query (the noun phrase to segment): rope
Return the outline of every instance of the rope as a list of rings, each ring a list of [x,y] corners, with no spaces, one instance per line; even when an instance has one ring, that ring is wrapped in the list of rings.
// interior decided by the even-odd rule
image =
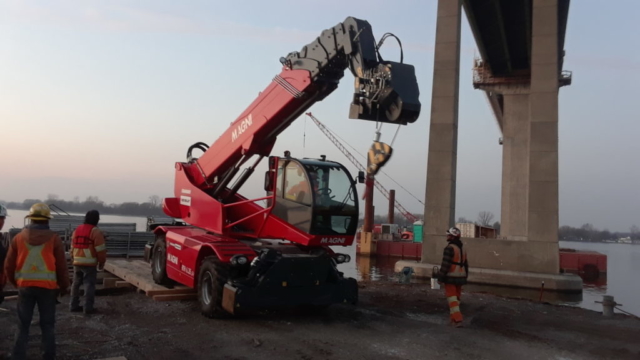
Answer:
[[[640,317],[634,314],[628,312],[619,308],[620,307],[613,307],[616,309],[620,311],[629,315],[638,319],[640,319]]]
[[[393,147],[393,145],[397,136],[399,132],[400,128],[401,125],[398,125],[398,127],[395,133],[391,143],[390,146]]]
[[[303,157],[305,156],[306,144],[306,127],[307,117],[305,117],[303,132]]]

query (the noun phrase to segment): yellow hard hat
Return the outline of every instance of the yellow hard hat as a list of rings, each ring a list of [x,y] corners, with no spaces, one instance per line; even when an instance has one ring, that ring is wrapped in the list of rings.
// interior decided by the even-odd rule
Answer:
[[[32,205],[30,209],[29,214],[24,218],[28,218],[32,220],[47,220],[52,218],[51,213],[51,211],[48,205],[44,203],[37,203],[33,205]]]

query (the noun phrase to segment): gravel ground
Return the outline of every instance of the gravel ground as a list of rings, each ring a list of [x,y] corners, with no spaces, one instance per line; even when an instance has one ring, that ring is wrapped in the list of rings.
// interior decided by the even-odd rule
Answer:
[[[59,359],[97,359],[120,356],[131,359],[433,359],[451,358],[459,359],[640,359],[640,320],[622,315],[606,318],[599,313],[587,310],[497,297],[492,295],[463,293],[461,307],[465,320],[465,328],[453,328],[448,325],[448,310],[443,290],[432,290],[425,284],[403,284],[372,282],[360,282],[360,302],[357,306],[336,305],[321,313],[310,314],[299,310],[261,311],[226,320],[210,320],[199,315],[196,301],[157,302],[132,290],[98,296],[95,302],[101,313],[88,317],[67,311],[66,297],[58,308],[57,338]],[[0,358],[6,357],[12,345],[15,328],[15,300],[8,300],[1,306],[10,311],[0,311]],[[29,356],[38,359],[40,335],[39,326],[33,325]]]

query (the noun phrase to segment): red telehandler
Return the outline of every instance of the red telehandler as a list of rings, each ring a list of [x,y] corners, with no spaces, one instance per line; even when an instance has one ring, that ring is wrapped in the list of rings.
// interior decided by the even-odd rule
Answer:
[[[315,41],[280,59],[282,70],[268,86],[211,146],[199,141],[188,148],[186,162],[175,163],[175,196],[163,200],[163,213],[184,222],[177,225],[156,224],[152,228],[157,237],[145,248],[145,261],[150,262],[154,282],[168,286],[178,283],[197,289],[202,314],[208,317],[222,317],[244,309],[304,305],[321,308],[336,303],[356,303],[358,298],[357,281],[352,278],[345,278],[336,265],[350,261],[349,255],[334,252],[329,246],[351,246],[357,229],[359,214],[356,181],[342,164],[328,160],[323,156],[319,159],[295,159],[286,151],[283,157],[270,156],[276,137],[316,102],[320,101],[335,90],[346,69],[355,76],[355,88],[348,118],[402,125],[415,122],[420,114],[419,90],[413,65],[398,62],[382,60],[378,50],[385,38],[396,35],[386,33],[377,45],[369,23],[349,16],[344,22],[324,31]],[[264,177],[265,197],[246,199],[238,191],[264,157],[268,157],[268,168]],[[191,154],[197,149],[203,152],[198,159]],[[239,170],[245,163],[249,166],[238,176]],[[359,173],[358,182],[364,182],[364,173]],[[375,159],[389,160],[378,154]]]

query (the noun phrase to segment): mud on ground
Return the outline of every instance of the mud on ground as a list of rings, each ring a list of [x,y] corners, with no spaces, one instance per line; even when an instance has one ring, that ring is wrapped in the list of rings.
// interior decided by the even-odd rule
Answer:
[[[213,320],[200,316],[196,301],[157,302],[132,290],[96,297],[96,305],[102,313],[88,317],[67,311],[68,296],[58,308],[57,345],[59,359],[95,359],[124,356],[128,359],[441,359],[640,359],[640,320],[622,315],[605,319],[600,313],[582,309],[501,298],[484,294],[463,294],[461,307],[465,320],[465,328],[453,328],[448,325],[448,307],[442,290],[432,290],[424,284],[405,285],[388,283],[363,282],[360,289],[360,303],[356,306],[336,305],[321,313],[310,314],[295,310],[264,311],[226,320]],[[15,300],[9,300],[0,306],[11,311],[0,311],[0,360],[12,346],[15,329]],[[30,338],[30,357],[39,358],[40,329],[34,324]]]

